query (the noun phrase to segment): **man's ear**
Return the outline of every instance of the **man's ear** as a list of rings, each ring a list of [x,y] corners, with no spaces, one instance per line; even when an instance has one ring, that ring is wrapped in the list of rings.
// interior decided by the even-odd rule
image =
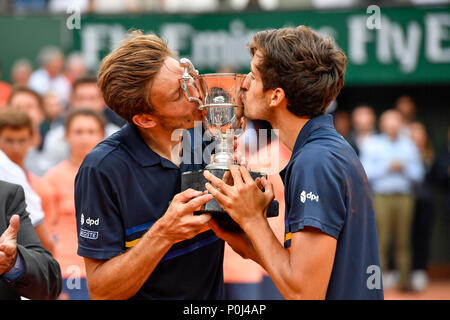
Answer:
[[[273,108],[276,107],[286,106],[287,104],[287,98],[286,98],[284,90],[281,88],[274,88],[276,89],[272,89],[270,94],[269,97],[269,107]]]
[[[134,116],[133,115],[132,121],[135,125],[141,128],[146,129],[154,128],[157,124],[156,120],[154,116],[149,114],[139,114]]]

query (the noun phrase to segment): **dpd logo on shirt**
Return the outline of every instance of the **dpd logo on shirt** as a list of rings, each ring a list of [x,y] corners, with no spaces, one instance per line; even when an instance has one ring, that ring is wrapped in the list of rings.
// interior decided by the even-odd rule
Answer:
[[[318,202],[319,200],[319,196],[312,193],[312,192],[307,193],[305,192],[307,191],[303,190],[300,195],[300,199],[302,203],[305,203],[307,199]]]

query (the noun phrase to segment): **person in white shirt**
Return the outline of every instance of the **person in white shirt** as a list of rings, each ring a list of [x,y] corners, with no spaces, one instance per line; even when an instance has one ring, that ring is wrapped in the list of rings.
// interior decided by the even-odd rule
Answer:
[[[70,102],[71,102],[71,109],[91,109],[105,115],[108,121],[108,122],[105,128],[106,138],[120,129],[119,126],[111,122],[106,111],[108,110],[105,106],[101,92],[96,83],[96,78],[85,77],[77,80],[74,84]],[[49,169],[69,157],[70,152],[68,144],[65,139],[65,128],[63,124],[61,124],[49,130],[45,138],[41,157],[40,158],[40,172],[36,173],[39,175],[46,172]]]
[[[47,248],[52,249],[53,245],[53,241],[44,220],[44,213],[41,204],[41,200],[31,187],[22,168],[10,160],[4,152],[0,149],[0,180],[19,185],[24,189],[25,199],[27,207],[26,209],[29,214],[29,217],[35,230],[43,244]]]
[[[71,93],[71,85],[69,81],[62,73],[64,65],[64,56],[61,51],[61,50],[56,47],[51,46],[42,48],[39,56],[41,68],[35,71],[31,76],[28,83],[28,86],[40,94],[43,95],[50,91],[55,91],[63,100],[65,104],[67,104]]]

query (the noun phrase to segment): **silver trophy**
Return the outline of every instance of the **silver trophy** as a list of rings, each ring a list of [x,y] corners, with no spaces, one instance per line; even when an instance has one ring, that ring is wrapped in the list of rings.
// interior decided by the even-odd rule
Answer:
[[[242,84],[246,75],[234,73],[220,73],[200,75],[189,59],[181,58],[180,65],[185,69],[180,83],[187,100],[197,102],[202,113],[203,124],[206,131],[216,143],[213,160],[205,168],[221,180],[230,166],[236,164],[234,157],[234,139],[242,134],[245,128],[245,121],[242,98]],[[220,206],[215,199],[205,204],[204,209],[195,214],[210,213],[225,229],[239,231],[239,227]],[[203,175],[203,170],[183,172],[181,180],[182,191],[191,188],[198,190],[205,190],[206,180]],[[267,213],[267,217],[278,216],[278,203],[275,199],[270,205]],[[266,175],[259,172],[249,171],[253,179]]]

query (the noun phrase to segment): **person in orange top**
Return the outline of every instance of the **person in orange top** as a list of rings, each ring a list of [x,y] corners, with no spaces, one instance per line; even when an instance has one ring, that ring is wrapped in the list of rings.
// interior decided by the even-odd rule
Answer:
[[[226,243],[225,246],[223,269],[226,295],[226,299],[235,300],[266,300],[283,299],[283,298],[264,269],[255,262],[249,259],[244,259],[238,254]],[[269,181],[274,185],[275,199],[279,201],[279,216],[268,219],[270,226],[282,244],[284,240],[284,217],[282,213],[284,212],[284,186],[278,173],[282,169],[286,166],[290,158],[291,152],[277,139],[272,138],[270,143],[259,142],[255,140],[248,142],[254,146],[247,146],[241,138],[238,144],[238,154],[245,154],[245,161],[248,167],[253,171],[258,171],[266,173]],[[255,135],[260,136],[261,132]],[[258,150],[255,149],[258,143]]]
[[[8,83],[0,81],[0,108],[2,108],[7,102],[11,93],[11,87]]]
[[[92,110],[82,109],[77,109],[68,114],[66,121],[66,132],[65,137],[70,147],[70,155],[68,159],[61,162],[47,172],[43,179],[51,185],[53,190],[53,200],[55,205],[56,213],[50,223],[50,227],[58,235],[58,241],[56,245],[55,256],[56,260],[60,263],[63,280],[63,287],[61,299],[89,299],[88,289],[86,283],[86,273],[83,259],[77,255],[77,235],[75,215],[74,190],[75,177],[84,158],[105,136],[105,120],[100,114]]]
[[[54,247],[54,242],[47,227],[49,218],[52,213],[50,194],[50,187],[37,176],[26,170],[24,163],[28,151],[32,146],[33,137],[34,133],[31,118],[23,111],[6,107],[0,111],[0,148],[10,160],[19,166],[24,172],[29,184],[33,190],[41,199],[41,203],[44,214],[44,221],[35,227],[35,229],[44,247],[48,250],[53,253]]]
[[[272,138],[270,143],[261,146],[257,153],[249,158],[249,167],[253,170],[267,173],[267,179],[273,186],[275,198],[279,203],[279,216],[267,219],[271,228],[281,244],[284,244],[284,234],[285,228],[284,213],[285,209],[284,192],[284,185],[279,174],[279,173],[287,164],[291,156],[291,152],[278,138],[274,139]],[[265,300],[283,300],[283,297],[271,279],[266,271],[262,268],[262,280],[260,286],[260,299]]]
[[[4,82],[0,81],[0,108],[1,108],[5,105],[8,100],[11,93],[11,85],[6,82]],[[2,75],[2,69],[0,64],[0,80]]]

